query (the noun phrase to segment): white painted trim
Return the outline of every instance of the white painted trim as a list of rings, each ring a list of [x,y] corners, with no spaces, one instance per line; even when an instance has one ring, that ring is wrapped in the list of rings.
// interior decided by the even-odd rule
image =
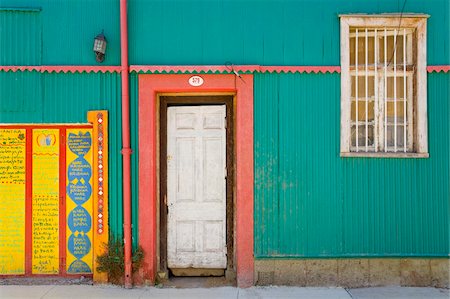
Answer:
[[[342,16],[340,21],[345,20],[350,27],[388,27],[389,29],[398,28],[401,19],[401,28],[417,28],[419,23],[423,21],[427,22],[425,17],[410,17],[402,15],[400,19],[400,15],[394,15],[387,17],[369,15],[367,16]]]
[[[375,152],[378,152],[379,142],[379,138],[376,137],[379,136],[379,122],[378,124],[379,118],[379,105],[378,100],[379,102],[378,79],[379,81],[378,74],[379,52],[378,37],[378,33],[377,28],[375,28],[374,35],[374,67],[375,65],[374,72],[375,72],[374,77],[374,86],[375,90],[374,95],[375,98],[374,103],[374,142]]]
[[[397,61],[397,30],[395,30],[394,39],[394,52],[393,56],[394,63],[393,61],[394,71],[393,81],[394,97],[394,148],[396,153],[397,151],[397,116],[398,118],[397,111]]]
[[[350,123],[351,103],[350,99],[351,93],[350,91],[351,85],[349,70],[349,63],[350,55],[349,49],[350,45],[348,36],[349,32],[349,26],[346,19],[340,19],[340,36],[341,34],[340,43],[341,73],[341,128],[340,132],[341,136],[340,151],[343,152],[348,152],[350,148],[351,136],[351,130]]]
[[[416,108],[417,113],[415,114],[417,127],[416,130],[416,147],[415,149],[417,153],[428,153],[428,140],[427,117],[427,74],[426,70],[427,60],[427,24],[425,18],[418,23],[416,36],[417,38],[417,59],[416,66],[417,64],[416,85]]]
[[[343,18],[353,18],[357,17],[370,18],[398,18],[400,15],[399,13],[390,13],[376,14],[372,14],[356,13],[354,14],[339,14],[338,17]],[[431,15],[419,13],[403,13],[402,15],[406,18],[429,18],[430,16]]]
[[[401,152],[397,153],[389,152],[385,153],[385,152],[352,152],[341,152],[339,157],[348,158],[359,158],[363,157],[370,158],[429,158],[429,154],[427,153],[407,153]]]
[[[423,14],[383,14],[378,15],[350,14],[340,15],[341,32],[340,47],[341,51],[340,55],[341,59],[341,129],[340,148],[341,156],[352,156],[359,157],[370,156],[383,157],[387,155],[411,157],[428,157],[427,101],[426,44],[426,23],[429,15]],[[415,37],[417,41],[413,52],[409,46],[408,49],[408,62],[412,53],[416,53],[416,63],[414,89],[412,101],[415,113],[413,115],[408,114],[408,125],[413,121],[414,125],[412,137],[408,134],[408,139],[414,146],[412,149],[415,153],[393,153],[387,152],[381,153],[368,153],[360,154],[350,153],[351,143],[351,76],[357,70],[350,70],[350,27],[385,28],[392,30],[397,29],[400,23],[402,29],[406,29],[406,31],[415,30]],[[376,144],[382,145],[386,139],[386,135],[381,132],[384,128],[380,118],[380,127],[374,129],[378,133],[374,138],[381,138]],[[381,114],[387,112],[384,106],[386,102],[378,99],[379,106],[377,111]],[[389,71],[385,65],[384,76],[389,76],[391,72],[397,73],[396,65],[392,71],[389,67]],[[369,71],[366,66],[366,74],[371,75],[376,73],[369,64]],[[413,70],[402,70],[403,76],[408,76]],[[377,90],[378,96],[385,92],[385,86],[382,91],[379,85]],[[413,44],[411,38],[408,38],[408,45]],[[408,98],[411,91],[409,84],[408,91]],[[379,150],[386,150],[380,146]],[[415,120],[410,120],[412,115]],[[396,79],[393,84],[396,85]]]

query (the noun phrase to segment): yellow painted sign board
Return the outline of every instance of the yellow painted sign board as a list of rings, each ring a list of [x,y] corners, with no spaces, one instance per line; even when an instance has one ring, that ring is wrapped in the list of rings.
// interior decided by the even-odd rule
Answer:
[[[32,160],[32,174],[33,174],[32,187],[32,274],[58,274],[59,270],[59,154],[59,129],[33,129]]]
[[[7,275],[92,275],[96,281],[107,282],[107,275],[96,271],[95,257],[103,254],[105,249],[103,244],[108,242],[108,118],[107,111],[89,111],[88,118],[91,124],[69,125],[0,125],[0,276]]]
[[[16,275],[25,273],[25,194],[26,162],[25,158],[26,154],[26,130],[22,129],[0,129],[0,275]]]
[[[93,217],[93,181],[92,176],[93,172],[92,149],[92,129],[68,129],[66,132],[67,139],[66,160],[67,174],[66,213],[67,225],[66,229],[67,247],[67,252],[66,269],[68,274],[92,273],[93,257],[93,225],[92,221]]]

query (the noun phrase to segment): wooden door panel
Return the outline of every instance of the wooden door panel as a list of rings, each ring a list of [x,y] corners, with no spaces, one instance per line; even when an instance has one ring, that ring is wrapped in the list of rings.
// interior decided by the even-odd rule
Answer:
[[[167,111],[167,185],[168,221],[167,225],[168,233],[168,268],[226,268],[226,156],[225,105],[216,106],[185,106],[169,107]]]

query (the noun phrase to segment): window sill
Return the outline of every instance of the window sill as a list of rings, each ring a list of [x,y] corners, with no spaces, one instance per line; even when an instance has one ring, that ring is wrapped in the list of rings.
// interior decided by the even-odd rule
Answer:
[[[375,152],[341,152],[339,157],[346,158],[429,158],[429,153],[395,153]]]

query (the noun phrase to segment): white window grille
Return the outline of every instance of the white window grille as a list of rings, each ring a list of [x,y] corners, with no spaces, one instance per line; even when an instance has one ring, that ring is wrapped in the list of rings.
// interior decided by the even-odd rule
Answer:
[[[426,16],[422,15],[407,16],[385,15],[370,16],[362,15],[343,15],[341,19],[341,156],[428,156],[426,106]]]

